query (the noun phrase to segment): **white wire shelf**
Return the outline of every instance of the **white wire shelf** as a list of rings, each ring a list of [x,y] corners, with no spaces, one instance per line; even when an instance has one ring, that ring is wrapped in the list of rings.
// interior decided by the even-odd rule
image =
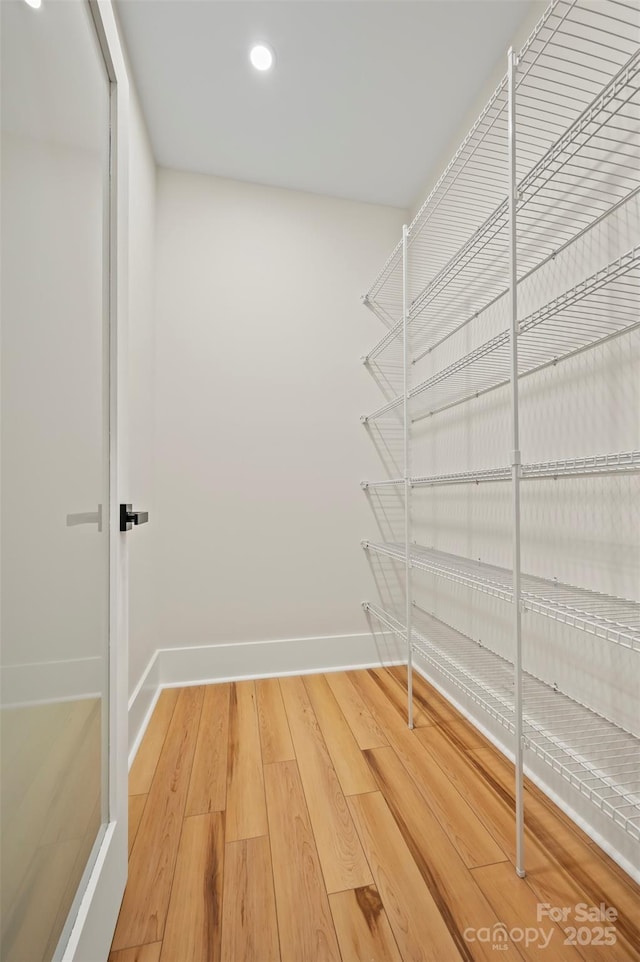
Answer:
[[[402,310],[402,305],[397,303],[396,292],[389,301],[377,301],[370,299],[368,295],[364,295],[362,298],[363,305],[370,309],[387,328],[396,328],[398,317]],[[401,246],[401,241],[390,257],[389,261],[395,260],[397,248]],[[401,293],[401,279],[400,281],[400,295]]]
[[[571,0],[553,1],[519,56],[517,87],[517,180],[519,184],[518,271],[521,280],[639,189],[640,137],[640,10],[636,4],[605,0],[588,8]],[[507,85],[504,79],[411,224],[409,236],[410,275],[412,284],[410,315],[414,345],[421,356],[503,295],[507,287]],[[367,295],[370,301],[388,305],[387,315],[398,322],[367,356],[370,360],[391,344],[401,325],[401,250],[397,246]],[[471,310],[468,304],[470,290],[475,301]]]
[[[640,54],[640,50],[519,184],[518,217],[518,275],[521,280],[639,189],[640,141]],[[506,197],[495,211],[413,303],[410,314],[413,336],[422,345],[417,360],[504,294],[507,288],[506,260],[508,251],[508,202]],[[630,134],[624,149],[611,154],[611,136],[615,127],[622,122]],[[476,306],[470,315],[465,307],[471,287]]]
[[[366,481],[361,481],[361,487],[365,490],[369,488],[391,487],[404,486],[406,480],[398,478],[390,479],[372,482]]]
[[[640,247],[635,247],[618,259],[527,317],[519,323],[518,354],[518,377],[523,377],[566,359],[640,326]],[[409,395],[411,399],[420,398],[419,410],[413,409],[413,420],[421,420],[510,383],[510,331],[503,331],[413,388]]]
[[[630,475],[640,473],[640,451],[626,452],[532,463],[521,465],[521,478],[526,479],[549,479],[553,480],[589,476]],[[492,483],[510,481],[512,477],[512,470],[510,466],[502,466],[470,471],[411,477],[409,480],[411,487],[431,487],[444,485]],[[364,481],[360,483],[363,489],[390,486],[404,486],[404,479],[396,478],[377,481]]]
[[[525,671],[523,675],[523,729],[526,746],[635,839],[640,841],[640,740]],[[412,649],[451,684],[513,735],[514,731],[514,671],[512,663],[413,605]],[[406,630],[397,617],[366,601],[363,606],[386,628],[406,642]]]
[[[369,421],[374,421],[391,416],[397,418],[402,416],[402,409],[404,401],[404,395],[399,395],[389,401],[379,408],[369,414],[361,417],[361,422],[366,425]]]
[[[640,247],[635,247],[616,260],[530,315],[519,323],[519,377],[527,376],[607,341],[640,326]],[[414,387],[409,394],[410,399],[420,398],[420,409],[412,411],[414,421],[422,420],[510,383],[510,332],[505,330]],[[402,407],[403,398],[400,394],[361,419],[364,423],[388,416]]]
[[[640,603],[535,576],[523,574],[521,578],[522,609],[531,611],[634,651],[640,652]],[[411,569],[423,570],[439,577],[512,603],[512,570],[414,544],[409,549]],[[406,555],[405,544],[397,542],[386,543],[362,541],[363,548],[404,563]]]

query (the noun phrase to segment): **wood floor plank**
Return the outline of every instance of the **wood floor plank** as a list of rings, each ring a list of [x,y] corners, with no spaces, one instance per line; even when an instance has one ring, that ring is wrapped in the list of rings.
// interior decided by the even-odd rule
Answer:
[[[328,893],[369,885],[373,880],[332,762],[301,676],[281,679],[281,687],[306,800]]]
[[[329,899],[343,962],[370,962],[403,962],[401,957],[379,894],[373,885],[330,895]]]
[[[525,783],[526,880],[515,876],[514,781],[512,764],[422,680],[416,682],[420,713],[426,722],[412,732],[407,729],[401,671],[391,669],[277,680],[272,683],[167,690],[176,701],[151,722],[140,749],[137,778],[151,789],[130,797],[130,874],[109,962],[292,962],[456,962],[494,962],[493,941],[472,940],[473,930],[538,928],[536,908],[542,902],[561,907],[604,902],[618,911],[615,945],[564,946],[568,928],[560,924],[547,950],[517,941],[504,952],[509,958],[561,962],[640,962],[640,888],[528,779]],[[64,884],[50,884],[60,864],[51,845],[51,865],[33,869],[36,886],[43,887],[43,925],[27,928],[10,919],[12,942],[48,958],[54,949],[44,915],[60,915]],[[187,805],[206,808],[219,804],[217,771],[224,767],[225,711],[232,750],[226,760],[227,809],[187,815]],[[46,837],[60,841],[67,828],[55,818]],[[223,838],[225,818],[233,831],[249,833],[240,839]],[[24,810],[34,803],[33,784],[25,796]],[[357,759],[366,764],[369,778],[364,781]],[[74,848],[68,863],[84,863]],[[262,764],[265,758],[296,757]]]
[[[376,783],[334,696],[324,676],[320,675],[310,675],[304,677],[304,683],[344,795],[359,794],[376,790]]]
[[[180,689],[142,817],[129,862],[129,876],[114,937],[112,948],[117,950],[162,939],[173,878],[204,693],[202,686]]]
[[[279,942],[269,838],[263,836],[228,843],[225,852],[222,921],[222,942],[221,957],[223,962],[280,962]]]
[[[440,824],[392,748],[370,750],[365,753],[380,789],[408,848],[462,958],[470,962],[495,962],[495,953],[491,945],[480,942],[472,946],[464,936],[468,928],[480,928],[497,924],[502,917],[495,913]],[[512,961],[520,956],[511,946],[503,955]],[[505,860],[506,865],[513,871],[512,864]]]
[[[375,675],[368,670],[359,670],[349,673],[350,680],[386,737],[388,746],[392,743],[393,733],[407,729],[406,712],[398,710],[397,706],[388,697],[386,688],[380,684]]]
[[[455,786],[450,780],[448,771],[442,769],[422,747],[417,731],[409,731],[404,724],[398,723],[397,714],[389,704],[385,689],[380,687],[370,672],[358,672],[356,683],[363,697],[367,698],[373,712],[380,724],[384,725],[391,745],[398,755],[467,866],[471,867],[503,860],[506,854],[486,826],[481,822],[469,800],[461,797]],[[428,732],[436,730],[434,726],[427,726],[419,730]]]
[[[515,864],[514,790],[502,785],[494,769],[493,756],[491,766],[485,768],[477,752],[462,752],[453,746],[443,733],[434,728],[420,730],[416,735],[445,769],[462,794],[473,804],[478,815],[497,837],[511,862]],[[525,817],[525,852],[527,881],[539,901],[555,906],[574,906],[580,902],[600,904],[590,893],[600,893],[604,902],[615,907],[599,874],[595,871],[596,881],[589,879],[593,866],[586,859],[582,862],[555,841],[554,832],[549,835],[542,826]],[[611,946],[589,945],[589,962],[623,959],[637,961],[635,934],[638,930],[634,912],[630,917],[623,915],[619,924],[619,936],[614,953]],[[557,831],[561,831],[562,823],[558,822]]]
[[[456,721],[462,717],[451,704],[436,688],[429,684],[419,672],[414,669],[413,679],[414,712],[417,707],[424,715],[424,722],[420,723],[416,718],[416,728],[423,724],[433,724],[442,725],[449,720]],[[407,670],[405,666],[391,666],[385,669],[386,674],[393,678],[400,687],[403,697],[406,698],[407,682]]]
[[[186,815],[206,814],[215,811],[223,811],[226,806],[230,688],[230,684],[206,685],[186,808]]]
[[[465,761],[466,757],[472,758],[476,752],[466,752],[455,747],[442,732],[434,727],[414,734],[438,765],[446,771],[452,783],[469,804],[472,804],[477,815],[496,839],[501,848],[511,861],[515,861],[515,835],[512,806],[509,794],[502,790],[497,779],[484,779],[479,770],[474,771],[472,760]]]
[[[387,746],[388,741],[385,735],[352,683],[348,673],[344,672],[331,672],[324,675],[350,727],[358,745],[361,750]]]
[[[160,962],[219,962],[221,955],[221,920],[223,895],[224,837],[224,813],[213,812],[208,814],[192,816],[184,819],[160,958]]]
[[[525,818],[528,828],[538,844],[572,876],[581,891],[583,901],[598,906],[603,902],[615,908],[618,914],[616,925],[619,939],[637,948],[640,955],[640,887],[627,876],[622,877],[600,850],[592,848],[588,839],[529,779],[525,779]],[[505,793],[512,797],[514,789],[514,766],[506,757],[494,751],[482,749],[474,752],[474,756],[482,761],[483,765],[499,782]],[[536,886],[537,870],[535,864],[528,873],[529,884]]]
[[[265,765],[265,783],[275,891],[282,962],[341,962],[341,958],[298,767],[294,760]]]
[[[403,839],[399,829],[381,793],[375,792],[357,796],[350,796],[348,802],[370,863],[377,888],[402,957],[407,962],[453,962],[462,958],[436,905]]]
[[[228,768],[226,823],[227,842],[268,834],[264,789],[263,770],[256,700],[255,685],[254,681],[244,681],[231,684],[230,695]]]
[[[367,674],[381,690],[396,714],[396,721],[400,721],[406,728],[408,716],[407,686],[402,686],[397,678],[387,669],[368,669]],[[419,701],[414,691],[414,723],[415,727],[433,724],[433,719],[426,714],[420,706]]]
[[[457,720],[451,720],[446,722],[441,728],[446,731],[449,738],[468,751],[472,750],[483,749],[494,752],[498,752],[498,749],[477,729],[467,720],[459,716]]]
[[[256,680],[256,689],[258,709],[258,715],[261,739],[263,764],[295,759],[295,755],[281,693],[279,682],[278,678]]]
[[[581,962],[581,957],[578,951],[570,945],[565,945],[565,934],[561,928],[548,919],[538,920],[538,901],[526,881],[517,877],[510,862],[481,867],[470,871],[473,877],[494,909],[507,931],[530,930],[529,939],[518,939],[516,945],[523,958],[530,962],[537,962],[546,956],[556,962]],[[494,943],[489,942],[489,951]],[[534,935],[536,928],[540,934]],[[500,956],[507,954],[501,951]]]
[[[129,774],[129,795],[148,794],[157,765],[179,695],[180,689],[171,688],[162,690],[160,694],[143,739],[136,755]]]
[[[162,942],[156,942],[117,951],[112,951],[109,956],[108,962],[159,962]]]
[[[130,857],[140,823],[148,795],[130,795],[128,802],[128,852]]]

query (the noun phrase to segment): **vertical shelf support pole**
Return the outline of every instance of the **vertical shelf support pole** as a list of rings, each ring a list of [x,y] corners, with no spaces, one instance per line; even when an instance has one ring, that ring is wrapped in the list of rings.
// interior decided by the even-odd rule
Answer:
[[[411,493],[410,476],[410,448],[409,373],[410,359],[408,326],[409,322],[408,281],[408,228],[405,223],[403,230],[402,282],[403,340],[403,411],[404,433],[403,439],[404,455],[405,533],[405,616],[407,651],[407,687],[408,709],[408,727],[412,730],[414,726],[413,711],[413,670],[412,647],[412,602],[410,553],[411,531],[410,500]]]
[[[510,342],[511,352],[512,438],[513,555],[513,599],[515,646],[514,669],[514,697],[516,836],[516,872],[519,877],[525,877],[524,860],[523,730],[522,679],[522,642],[520,497],[521,455],[519,441],[518,350],[517,263],[517,247],[516,218],[518,198],[518,190],[516,166],[516,80],[517,58],[511,47],[508,53],[508,168],[509,190],[509,273],[511,332]]]

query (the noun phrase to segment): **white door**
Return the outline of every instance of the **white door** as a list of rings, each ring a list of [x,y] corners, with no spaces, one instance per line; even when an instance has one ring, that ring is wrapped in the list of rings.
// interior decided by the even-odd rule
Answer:
[[[65,955],[93,962],[106,957],[110,932],[126,870],[126,817],[122,810],[121,761],[116,758],[114,706],[119,694],[126,587],[124,549],[118,527],[117,333],[115,147],[111,132],[116,96],[112,65],[107,66],[101,13],[84,1],[1,0],[1,136],[2,496],[0,541],[2,560],[1,814],[0,891],[2,962],[49,962]],[[100,891],[109,875],[109,892]]]

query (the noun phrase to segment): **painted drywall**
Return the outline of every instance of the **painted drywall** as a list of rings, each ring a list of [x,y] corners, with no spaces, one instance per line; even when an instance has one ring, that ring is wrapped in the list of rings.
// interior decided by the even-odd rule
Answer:
[[[135,89],[132,84],[130,101],[129,154],[129,303],[128,355],[128,498],[135,508],[149,511],[150,523],[132,530],[128,536],[129,560],[129,692],[133,690],[156,648],[156,602],[154,556],[156,532],[155,355],[155,273],[156,167],[145,122]]]
[[[358,602],[371,593],[370,576],[362,561],[359,540],[367,534],[369,517],[358,483],[377,466],[358,419],[376,399],[376,389],[359,362],[361,347],[379,326],[358,302],[399,231],[405,215],[399,210],[161,169],[157,180],[156,393],[156,490],[153,521],[156,588],[156,647],[161,648],[271,639],[351,634],[367,630]]]

